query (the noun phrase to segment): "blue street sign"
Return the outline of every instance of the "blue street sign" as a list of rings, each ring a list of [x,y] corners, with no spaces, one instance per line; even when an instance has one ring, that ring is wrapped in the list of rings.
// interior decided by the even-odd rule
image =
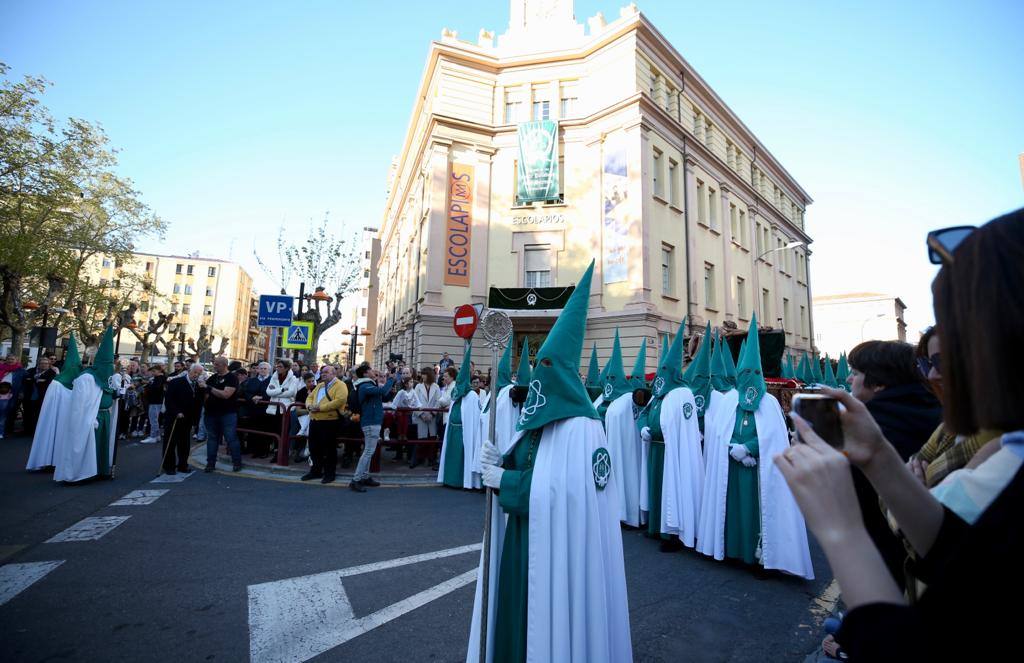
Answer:
[[[287,295],[259,295],[258,326],[275,327],[288,327],[292,321],[292,297]]]

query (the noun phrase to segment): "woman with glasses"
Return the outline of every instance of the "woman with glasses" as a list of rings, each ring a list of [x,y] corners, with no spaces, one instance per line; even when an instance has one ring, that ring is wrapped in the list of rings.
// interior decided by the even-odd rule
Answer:
[[[1007,659],[1017,647],[1018,614],[1000,602],[1017,600],[1024,588],[1024,412],[1024,354],[1020,350],[1024,322],[1024,210],[1018,210],[959,238],[939,232],[929,235],[929,250],[943,265],[933,284],[934,306],[938,325],[945,424],[955,434],[972,435],[983,429],[1011,431],[1001,436],[1001,449],[976,469],[980,475],[993,463],[1002,471],[988,473],[989,481],[975,484],[963,497],[976,503],[976,511],[965,516],[941,503],[912,473],[869,413],[865,404],[840,390],[822,389],[846,407],[841,416],[844,440],[841,452],[826,443],[800,417],[792,417],[802,440],[774,458],[827,556],[849,611],[835,637],[851,661],[969,660],[988,661]],[[927,592],[910,607],[867,533],[849,471],[851,464],[865,473],[916,554],[915,575],[927,584]]]

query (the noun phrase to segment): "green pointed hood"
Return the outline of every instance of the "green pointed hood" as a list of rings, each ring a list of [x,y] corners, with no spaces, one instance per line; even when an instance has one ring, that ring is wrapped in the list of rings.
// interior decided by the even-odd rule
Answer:
[[[766,384],[763,376],[759,345],[759,340],[756,322],[756,313],[752,317],[745,345],[740,357],[740,362],[737,368],[737,389],[739,396],[739,408],[748,411],[756,411],[766,391]]]
[[[467,341],[465,348],[462,363],[457,376],[455,386],[452,393],[452,402],[458,401],[470,391],[471,377],[471,341]]]
[[[579,365],[586,325],[594,263],[592,260],[537,353],[535,367],[532,372],[527,399],[522,408],[516,430],[536,430],[551,422],[577,416],[600,419],[579,376]]]
[[[784,379],[795,379],[795,368],[794,370],[792,355],[787,353],[785,361],[782,364],[780,377]]]
[[[825,366],[823,382],[827,387],[836,388],[838,385],[837,380],[832,368],[831,361],[828,355],[826,353],[825,360]]]
[[[846,353],[842,352],[840,357],[837,369],[836,379],[839,387],[849,391],[850,387],[847,381],[850,373]]]
[[[812,356],[810,363],[812,379],[814,383],[818,384],[822,383],[823,379],[821,369],[820,358],[816,354]]]
[[[100,389],[109,390],[109,381],[114,372],[114,353],[113,328],[109,325],[104,332],[98,349],[91,367],[82,372],[91,374]]]
[[[658,359],[660,366],[660,364],[669,351],[669,339],[667,334],[662,337],[662,344]]]
[[[616,329],[611,357],[603,373],[603,389],[602,394],[605,402],[608,403],[631,391],[631,387],[626,378],[622,358],[622,354],[618,329]]]
[[[529,344],[528,339],[524,339],[524,343],[520,357],[516,378],[516,385],[522,387],[528,387],[531,379],[531,369],[529,361]]]
[[[723,341],[716,333],[714,341],[714,347],[712,352],[710,378],[712,388],[717,391],[724,393],[730,390],[732,386],[729,382],[724,358],[722,355],[722,345]]]
[[[642,389],[646,388],[646,339],[641,338],[641,347],[636,359],[634,365],[629,381],[631,389]]]
[[[674,389],[685,386],[682,367],[685,322],[684,318],[666,354],[659,358],[659,364],[652,388],[652,395],[654,399],[662,398]]]
[[[596,342],[593,343],[589,362],[585,386],[590,387],[600,387],[600,371],[596,347]]]
[[[65,354],[63,367],[60,373],[54,380],[70,389],[74,380],[81,373],[82,367],[81,357],[73,334],[71,332]]]
[[[813,382],[813,377],[811,374],[808,357],[806,352],[802,352],[797,372],[797,378],[804,383],[809,385]]]
[[[512,383],[511,360],[511,356],[512,344],[510,339],[498,364],[497,375],[497,392]]]
[[[724,334],[721,338],[723,343],[723,357],[728,378],[731,384],[735,384],[737,372],[736,364],[732,355],[731,348],[726,336]]]
[[[699,416],[703,416],[710,397],[711,387],[711,357],[713,341],[710,322],[708,321],[705,334],[702,339],[696,355],[688,367],[683,377],[685,383],[693,393]]]

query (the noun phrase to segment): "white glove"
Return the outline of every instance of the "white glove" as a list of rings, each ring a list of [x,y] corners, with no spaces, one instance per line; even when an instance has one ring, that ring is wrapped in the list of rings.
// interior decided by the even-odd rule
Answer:
[[[730,448],[729,453],[732,458],[738,462],[742,462],[749,454],[745,446],[741,444],[729,444]]]
[[[504,470],[492,464],[485,464],[482,468],[482,481],[485,486],[495,489],[500,489],[501,480]]]
[[[496,446],[490,440],[485,440],[482,444],[480,460],[481,465],[489,465],[500,466],[503,460]]]
[[[641,440],[644,442],[650,442],[652,438],[651,435],[649,426],[644,426],[640,432]]]
[[[757,460],[752,456],[748,455],[740,461],[745,467],[753,467],[757,465]]]

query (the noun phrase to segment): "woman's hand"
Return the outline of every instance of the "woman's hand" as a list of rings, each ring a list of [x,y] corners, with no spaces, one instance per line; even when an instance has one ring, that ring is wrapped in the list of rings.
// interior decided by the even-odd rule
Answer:
[[[907,465],[914,477],[920,481],[923,485],[927,486],[926,471],[927,471],[928,463],[920,460],[914,457],[907,461]]]
[[[805,420],[793,413],[792,418],[803,442],[790,447],[783,453],[775,456],[774,461],[785,478],[803,514],[808,526],[823,545],[843,541],[851,534],[864,527],[847,458],[820,438]]]
[[[839,413],[844,442],[843,453],[855,466],[863,468],[870,464],[872,460],[891,447],[865,405],[844,390],[823,387],[820,392],[837,400],[846,408]],[[820,441],[820,437],[814,436]]]

